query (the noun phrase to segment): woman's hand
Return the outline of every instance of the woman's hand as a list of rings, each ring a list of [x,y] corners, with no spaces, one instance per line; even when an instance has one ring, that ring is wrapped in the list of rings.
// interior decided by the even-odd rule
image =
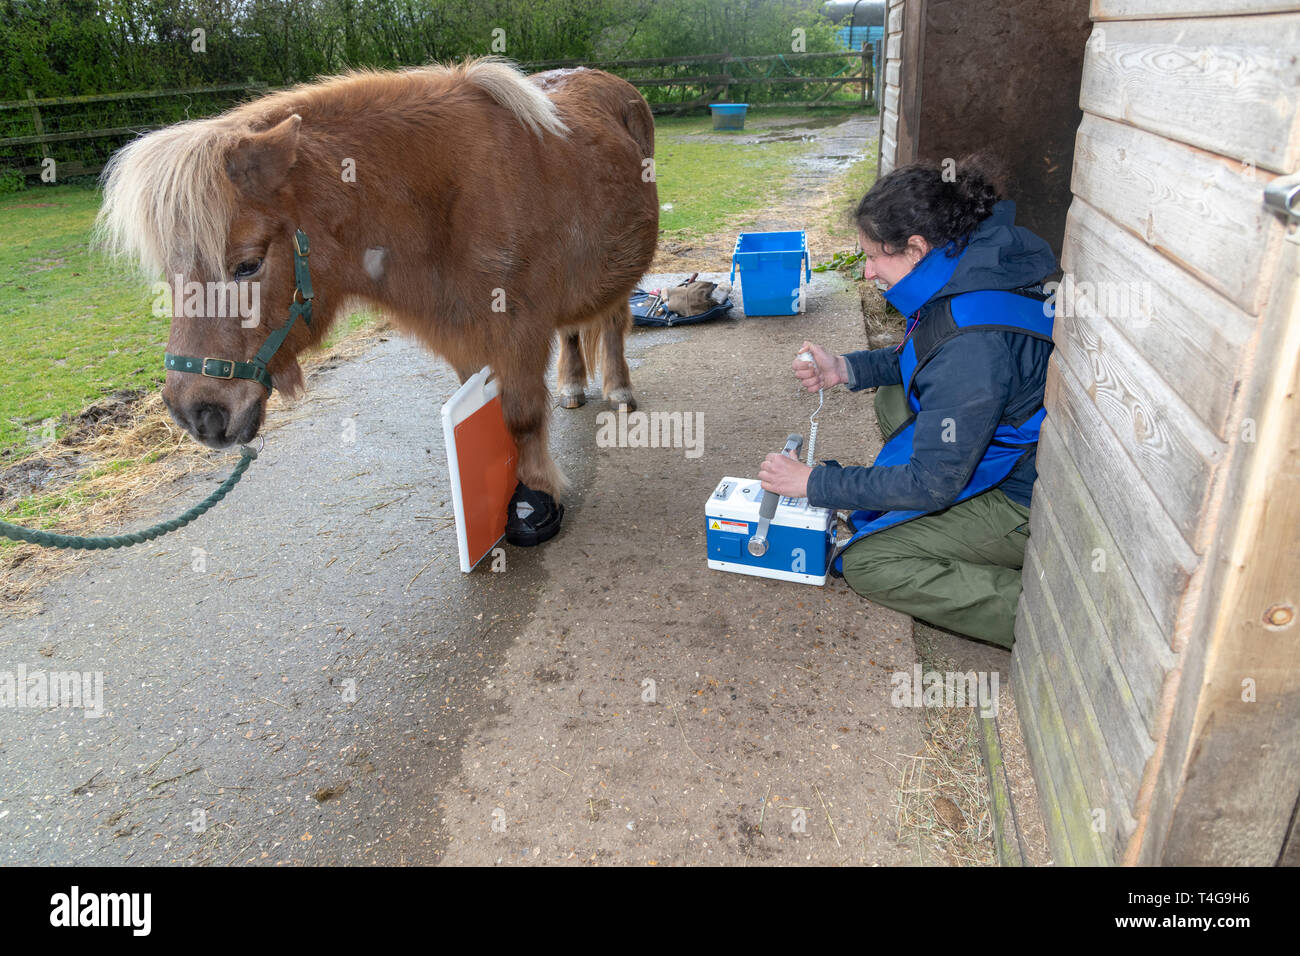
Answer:
[[[806,390],[813,392],[839,384],[847,383],[848,379],[847,363],[843,356],[829,352],[820,346],[805,341],[800,347],[797,354],[808,352],[812,354],[814,362],[810,363],[796,357],[792,367],[797,378]]]
[[[767,455],[759,470],[759,479],[764,490],[795,498],[806,497],[808,480],[813,468],[801,463],[797,458],[779,453],[772,453]]]

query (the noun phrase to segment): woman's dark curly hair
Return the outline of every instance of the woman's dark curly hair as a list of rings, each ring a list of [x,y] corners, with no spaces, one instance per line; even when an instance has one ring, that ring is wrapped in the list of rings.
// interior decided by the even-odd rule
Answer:
[[[905,247],[910,236],[919,234],[935,249],[954,241],[954,254],[964,248],[975,228],[991,214],[994,204],[1003,197],[1004,169],[1000,162],[985,152],[966,156],[955,162],[955,169],[949,164],[947,177],[942,163],[917,163],[896,168],[876,182],[856,207],[853,218],[862,233],[890,254],[897,254]]]

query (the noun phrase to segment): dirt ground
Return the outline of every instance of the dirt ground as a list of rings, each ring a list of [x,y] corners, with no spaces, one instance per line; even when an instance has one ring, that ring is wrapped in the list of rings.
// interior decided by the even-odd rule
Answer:
[[[801,429],[811,408],[784,373],[802,336],[837,343],[851,340],[860,321],[854,292],[839,278],[818,281],[806,316],[787,319],[738,319],[692,328],[644,354],[635,374],[642,409],[699,413],[704,426],[704,455],[689,460],[680,449],[597,448],[588,488],[576,498],[562,545],[545,555],[551,583],[493,681],[506,701],[529,698],[528,708],[509,708],[469,744],[460,779],[444,805],[449,858],[464,862],[555,861],[678,863],[792,862],[894,864],[924,861],[899,842],[892,823],[893,762],[919,745],[920,714],[889,706],[889,676],[913,661],[909,618],[862,602],[839,580],[820,588],[708,571],[704,559],[703,503],[720,477],[751,475],[765,452],[778,449],[788,431]],[[870,423],[869,402],[837,397],[819,437],[819,455],[860,455]],[[482,825],[497,810],[508,829],[500,833]],[[594,419],[602,408],[595,402],[576,414]],[[652,680],[655,702],[641,699]]]

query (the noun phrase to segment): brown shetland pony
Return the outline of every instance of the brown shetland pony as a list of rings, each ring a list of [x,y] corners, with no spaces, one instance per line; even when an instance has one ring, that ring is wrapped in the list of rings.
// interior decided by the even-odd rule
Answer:
[[[322,338],[337,317],[358,300],[377,306],[465,377],[489,363],[501,379],[505,418],[519,448],[518,477],[524,485],[558,497],[565,483],[546,446],[551,397],[545,381],[556,330],[562,338],[559,383],[567,407],[581,405],[587,376],[583,353],[601,361],[605,397],[634,408],[622,338],[632,323],[627,298],[650,265],[657,239],[658,201],[652,170],[654,119],[634,86],[595,69],[555,71],[528,78],[504,61],[486,57],[457,66],[349,74],[266,96],[213,118],[183,123],[138,138],[115,155],[105,173],[99,233],[107,248],[174,282],[259,282],[260,324],[188,314],[175,302],[168,352],[248,360],[286,316],[294,293],[293,236],[299,228],[308,235],[315,306],[310,328],[299,321],[269,367],[275,387],[296,394],[304,382],[295,355]],[[262,424],[268,392],[257,382],[168,371],[162,395],[177,423],[212,448],[251,440]]]

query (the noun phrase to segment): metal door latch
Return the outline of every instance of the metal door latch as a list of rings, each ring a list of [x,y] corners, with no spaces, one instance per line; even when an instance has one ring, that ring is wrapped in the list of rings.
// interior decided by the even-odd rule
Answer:
[[[1288,218],[1292,222],[1300,222],[1300,172],[1290,175],[1276,178],[1265,187],[1264,200],[1266,206]]]

